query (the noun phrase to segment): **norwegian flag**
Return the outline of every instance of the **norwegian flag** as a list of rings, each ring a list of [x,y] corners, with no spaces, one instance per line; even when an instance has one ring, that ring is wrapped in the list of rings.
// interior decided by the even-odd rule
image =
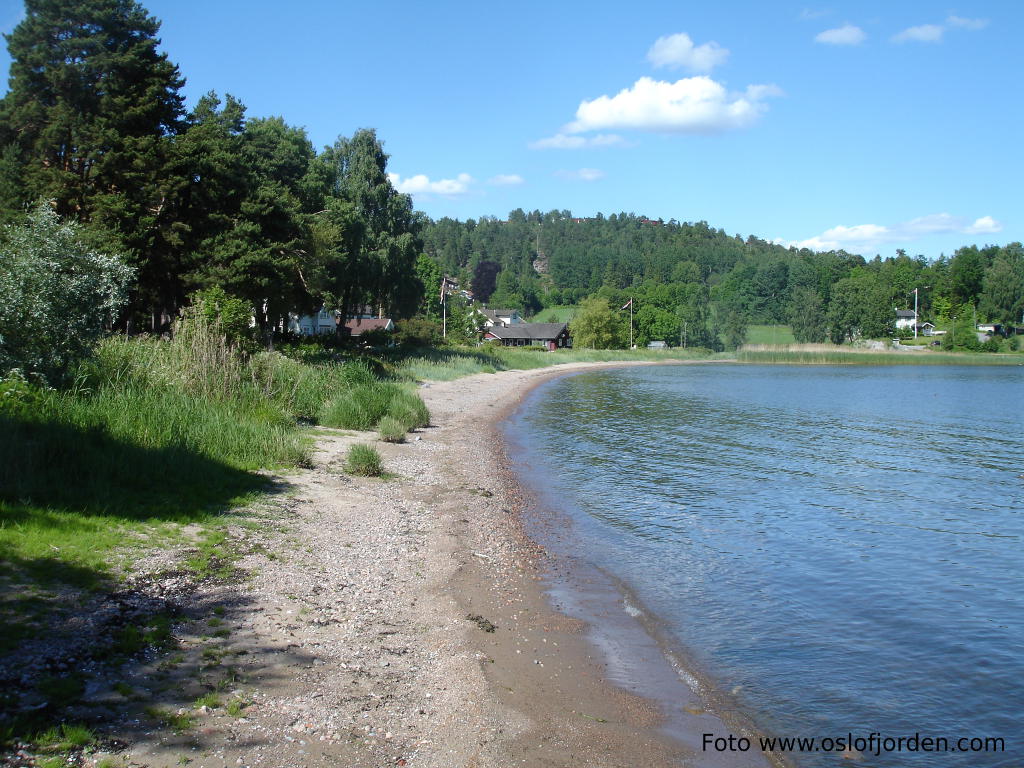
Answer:
[[[621,311],[629,308],[632,307],[633,303],[633,299],[631,297],[630,299],[626,304],[621,307]]]

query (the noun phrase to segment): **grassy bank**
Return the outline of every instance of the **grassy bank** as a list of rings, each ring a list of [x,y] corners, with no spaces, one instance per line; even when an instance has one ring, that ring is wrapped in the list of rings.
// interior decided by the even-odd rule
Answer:
[[[741,348],[736,355],[738,362],[768,364],[856,365],[1024,365],[1024,354],[966,353],[951,353],[922,349],[918,351],[875,350],[836,346],[828,344],[793,344],[784,346],[750,345]]]
[[[449,380],[480,373],[493,373],[505,370],[525,370],[578,362],[664,361],[703,359],[711,358],[711,353],[701,349],[633,350],[607,350],[563,349],[549,352],[540,347],[466,347],[429,349],[389,354],[387,358],[397,374],[408,380]]]
[[[380,366],[352,356],[321,362],[303,362],[272,351],[246,355],[229,346],[215,329],[198,321],[181,328],[173,341],[116,337],[106,339],[77,373],[74,386],[61,390],[32,386],[12,376],[0,383],[0,597],[0,620],[8,630],[0,641],[0,653],[14,647],[77,591],[109,588],[140,549],[173,545],[194,556],[225,522],[225,515],[275,490],[275,483],[259,470],[299,467],[309,461],[313,440],[307,427],[314,424],[372,431],[384,420],[390,436],[428,424],[430,416],[411,383],[386,376]]]

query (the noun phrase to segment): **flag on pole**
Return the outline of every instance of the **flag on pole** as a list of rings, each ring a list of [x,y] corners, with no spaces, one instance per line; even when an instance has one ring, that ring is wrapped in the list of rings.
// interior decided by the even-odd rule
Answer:
[[[621,307],[621,311],[627,309],[631,307],[633,303],[633,299],[631,297],[630,299],[626,304]]]
[[[440,290],[440,294],[439,301],[443,303],[446,292],[448,285],[448,281],[447,277],[443,277],[441,283]]]

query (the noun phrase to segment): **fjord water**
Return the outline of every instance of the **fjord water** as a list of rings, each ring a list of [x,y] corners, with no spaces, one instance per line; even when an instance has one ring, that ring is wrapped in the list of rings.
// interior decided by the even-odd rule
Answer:
[[[880,733],[884,736],[1004,737],[1007,752],[944,755],[904,753],[865,757],[870,765],[998,766],[1016,764],[1021,748],[1024,663],[1024,367],[816,367],[716,365],[633,367],[553,379],[532,392],[507,423],[513,462],[544,507],[565,514],[573,553],[622,581],[709,677],[765,732],[783,736],[831,737]],[[789,755],[795,763],[809,766],[849,764],[835,755]]]

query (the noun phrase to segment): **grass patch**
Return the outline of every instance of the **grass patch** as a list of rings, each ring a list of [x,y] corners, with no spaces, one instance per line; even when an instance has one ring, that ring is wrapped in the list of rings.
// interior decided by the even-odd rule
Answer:
[[[250,702],[242,697],[235,697],[229,701],[225,709],[227,714],[232,717],[239,718],[244,717],[244,709],[249,706]]]
[[[147,707],[143,710],[146,716],[158,723],[162,727],[170,729],[177,733],[191,729],[195,723],[194,717],[190,713],[173,711],[167,709],[156,707]]]
[[[795,344],[796,340],[789,325],[751,325],[747,327],[746,343],[753,345],[765,344],[766,345]]]
[[[33,744],[37,750],[48,753],[61,752],[87,747],[95,742],[95,735],[92,730],[83,725],[65,723],[45,730],[33,739]]]
[[[346,457],[345,470],[351,474],[370,477],[379,477],[384,473],[380,455],[375,449],[368,445],[357,444],[350,448]]]
[[[193,705],[196,709],[203,707],[210,709],[220,708],[222,705],[221,697],[216,693],[212,692],[204,695],[196,699]]]
[[[234,576],[236,572],[235,563],[245,554],[236,547],[226,546],[228,542],[228,535],[224,530],[215,529],[204,532],[196,544],[196,551],[186,558],[184,565],[199,579],[205,579],[212,578],[222,580],[227,580]]]
[[[378,436],[383,442],[398,443],[403,442],[408,431],[406,425],[395,418],[390,416],[384,416],[378,424]]]

